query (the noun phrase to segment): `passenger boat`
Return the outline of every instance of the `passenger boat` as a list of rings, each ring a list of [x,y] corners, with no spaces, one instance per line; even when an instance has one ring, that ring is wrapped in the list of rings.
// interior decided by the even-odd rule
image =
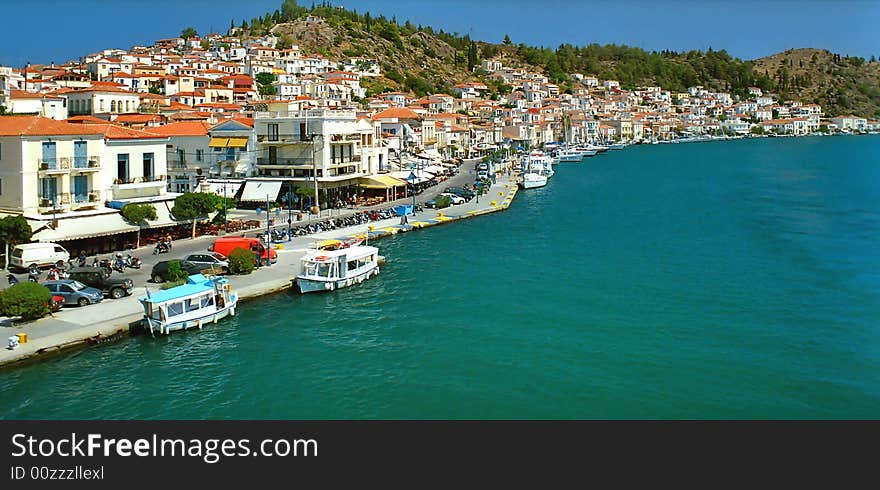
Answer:
[[[575,151],[579,152],[582,157],[589,157],[594,156],[597,154],[598,150],[591,148],[587,146],[579,146],[575,148]]]
[[[301,270],[294,283],[302,294],[323,291],[331,291],[351,286],[362,282],[379,274],[379,259],[378,248],[364,245],[358,245],[334,250],[311,249],[301,258]]]
[[[557,155],[559,162],[580,162],[582,159],[582,154],[575,149],[566,149],[560,151]]]
[[[541,187],[547,185],[547,177],[543,175],[533,172],[529,172],[522,175],[522,179],[519,184],[523,189],[527,189]]]
[[[239,294],[232,292],[230,282],[226,278],[197,274],[189,276],[185,284],[155,293],[147,292],[146,296],[139,299],[144,309],[143,325],[154,337],[157,332],[166,335],[173,331],[194,328],[201,329],[204,324],[214,323],[227,316],[234,316]]]

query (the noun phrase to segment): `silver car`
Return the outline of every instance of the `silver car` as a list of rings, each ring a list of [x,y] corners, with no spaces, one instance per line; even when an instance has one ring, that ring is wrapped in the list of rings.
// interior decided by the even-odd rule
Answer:
[[[183,260],[196,265],[204,269],[212,269],[218,272],[224,273],[228,273],[229,267],[229,262],[223,255],[213,252],[209,252],[205,253],[198,253],[187,255]]]
[[[47,281],[42,284],[49,289],[50,293],[54,296],[60,296],[64,298],[64,305],[74,305],[85,306],[103,301],[104,296],[101,290],[87,286],[78,281],[69,279],[65,280]]]

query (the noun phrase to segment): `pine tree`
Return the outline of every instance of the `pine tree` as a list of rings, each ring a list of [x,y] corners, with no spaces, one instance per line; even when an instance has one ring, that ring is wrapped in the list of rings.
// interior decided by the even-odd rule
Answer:
[[[512,41],[509,35],[505,34],[503,42],[504,45],[508,46],[512,45]]]

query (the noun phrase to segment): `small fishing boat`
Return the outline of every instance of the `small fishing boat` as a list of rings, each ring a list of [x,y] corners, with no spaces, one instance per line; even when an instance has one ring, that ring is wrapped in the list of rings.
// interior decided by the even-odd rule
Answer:
[[[330,291],[351,286],[362,282],[379,274],[379,252],[377,247],[362,245],[357,245],[333,250],[325,250],[317,249],[307,251],[301,260],[301,270],[295,281],[295,285],[302,294],[313,292]]]
[[[194,328],[201,329],[204,324],[214,323],[227,316],[234,316],[239,294],[232,292],[230,282],[226,278],[197,274],[189,276],[185,284],[154,293],[147,291],[146,296],[139,298],[144,310],[143,326],[153,335],[158,332],[166,335],[173,331]]]

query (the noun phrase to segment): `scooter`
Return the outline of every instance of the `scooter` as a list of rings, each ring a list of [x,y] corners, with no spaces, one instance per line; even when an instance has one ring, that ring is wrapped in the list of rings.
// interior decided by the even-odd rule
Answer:
[[[17,278],[12,274],[8,274],[7,277],[7,279],[9,286],[12,286],[18,283],[19,282]]]
[[[157,254],[167,253],[170,251],[170,247],[168,246],[167,242],[158,242],[154,248],[153,253],[153,255],[159,255]]]
[[[140,269],[142,265],[141,259],[134,257],[130,254],[128,254],[125,259],[126,261],[126,267],[131,268]]]

